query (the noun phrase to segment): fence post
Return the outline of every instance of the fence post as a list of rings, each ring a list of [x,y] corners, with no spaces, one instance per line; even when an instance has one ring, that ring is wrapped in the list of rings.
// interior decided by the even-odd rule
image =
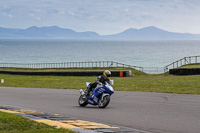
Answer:
[[[185,60],[185,66],[186,64],[186,57],[184,58]]]
[[[196,64],[197,62],[197,57],[196,55],[195,62]]]
[[[182,58],[180,61],[180,65],[182,66]]]

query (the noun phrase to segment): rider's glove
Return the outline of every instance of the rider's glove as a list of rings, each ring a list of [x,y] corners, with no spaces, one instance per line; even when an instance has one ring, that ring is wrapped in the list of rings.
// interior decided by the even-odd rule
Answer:
[[[97,84],[102,85],[104,85],[100,82]]]

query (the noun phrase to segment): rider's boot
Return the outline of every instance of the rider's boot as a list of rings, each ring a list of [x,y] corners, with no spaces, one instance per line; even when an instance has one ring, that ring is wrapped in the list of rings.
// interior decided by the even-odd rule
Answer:
[[[90,86],[86,91],[86,98],[89,98],[90,93],[92,90],[92,86]]]
[[[87,97],[85,98],[89,98],[90,90],[91,89],[87,89],[86,92],[85,96]]]

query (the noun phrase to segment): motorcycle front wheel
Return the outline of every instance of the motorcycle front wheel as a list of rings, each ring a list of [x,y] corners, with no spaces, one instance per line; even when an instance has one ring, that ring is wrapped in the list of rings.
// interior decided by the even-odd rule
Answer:
[[[88,103],[87,104],[87,99],[84,95],[80,95],[78,102],[81,107],[83,107],[87,105]]]
[[[100,97],[99,102],[98,104],[99,108],[104,108],[109,104],[110,100],[110,95],[105,95],[107,96],[102,97],[104,98]]]

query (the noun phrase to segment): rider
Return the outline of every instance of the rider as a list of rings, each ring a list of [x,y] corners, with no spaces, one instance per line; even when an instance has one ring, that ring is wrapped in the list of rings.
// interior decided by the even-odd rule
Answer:
[[[106,82],[110,83],[110,79],[111,73],[109,70],[105,70],[103,73],[103,75],[99,76],[95,82],[90,84],[89,88],[86,90],[86,96],[89,97],[89,95],[90,91],[94,88],[96,88],[97,84],[106,84]]]

